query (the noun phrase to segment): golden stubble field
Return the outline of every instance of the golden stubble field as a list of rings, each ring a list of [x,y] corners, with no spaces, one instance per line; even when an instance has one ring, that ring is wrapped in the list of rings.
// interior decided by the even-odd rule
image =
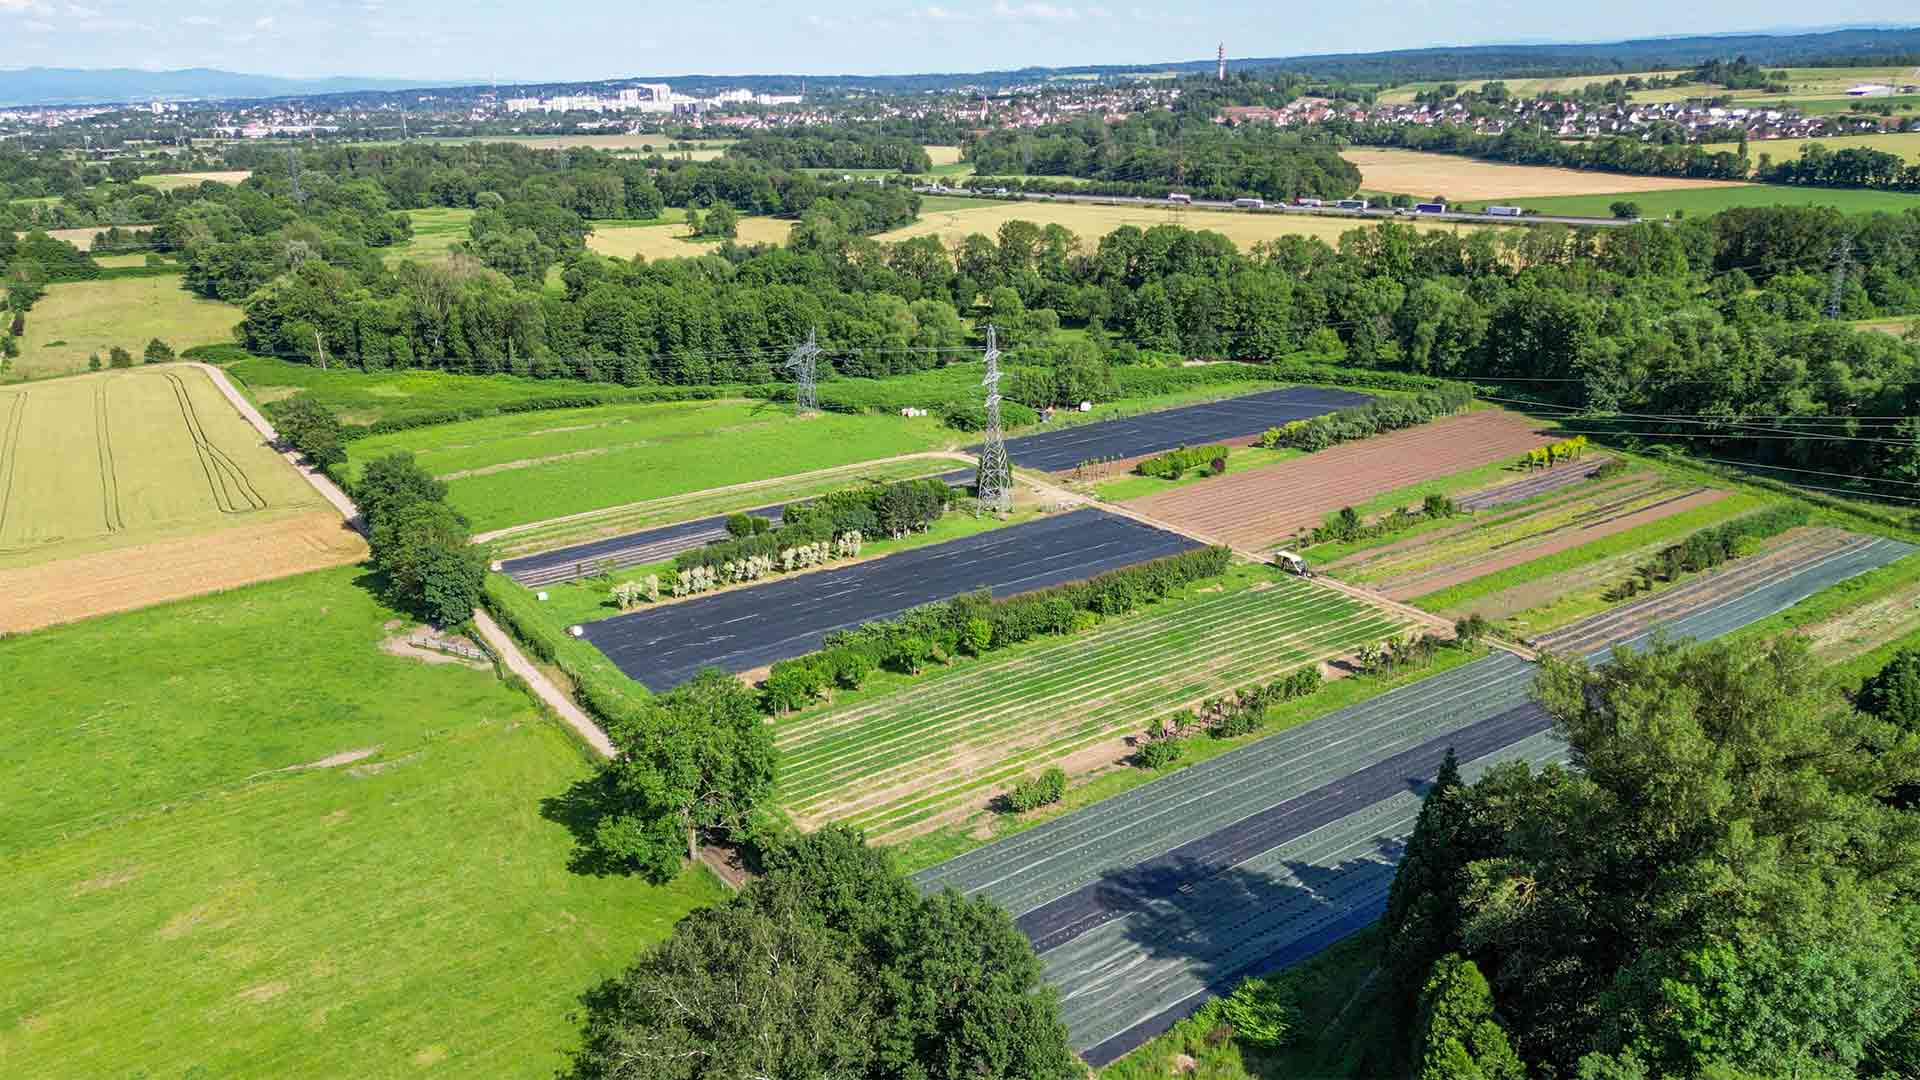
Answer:
[[[1743,186],[1740,182],[1622,175],[1615,173],[1489,162],[1455,155],[1386,148],[1354,148],[1341,151],[1344,158],[1361,168],[1363,190],[1408,194],[1423,198],[1439,194],[1455,202]]]
[[[362,559],[367,549],[299,474],[244,421],[201,371],[188,367],[161,366],[0,388],[0,631],[23,630]]]
[[[1316,237],[1333,246],[1340,236],[1357,228],[1376,227],[1371,219],[1301,214],[1261,214],[1198,210],[1172,212],[1165,207],[1146,205],[1126,206],[1039,201],[1008,203],[983,201],[978,207],[922,212],[919,222],[879,235],[881,240],[892,241],[936,234],[951,246],[974,234],[994,235],[1004,222],[1023,219],[1043,226],[1057,223],[1069,229],[1090,245],[1124,225],[1143,229],[1168,224],[1223,234],[1244,250],[1259,242],[1291,235]],[[1495,227],[1409,220],[1401,222],[1423,230],[1471,231],[1482,228]]]
[[[587,238],[587,247],[599,254],[625,259],[640,255],[649,260],[692,257],[712,253],[719,244],[690,241],[688,228],[683,223],[665,223],[653,225],[596,228]],[[762,217],[742,217],[739,222],[737,240],[739,244],[785,244],[793,221]]]

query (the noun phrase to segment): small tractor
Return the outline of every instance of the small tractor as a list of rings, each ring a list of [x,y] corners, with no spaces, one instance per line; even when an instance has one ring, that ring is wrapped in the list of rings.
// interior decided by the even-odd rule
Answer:
[[[1274,564],[1297,576],[1308,578],[1313,577],[1313,572],[1304,558],[1288,551],[1279,551],[1274,554]]]

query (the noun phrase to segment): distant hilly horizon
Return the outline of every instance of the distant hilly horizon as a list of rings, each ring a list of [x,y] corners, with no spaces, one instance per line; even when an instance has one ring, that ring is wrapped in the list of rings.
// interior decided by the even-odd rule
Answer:
[[[1920,54],[1920,26],[1881,25],[1820,30],[1661,36],[1606,42],[1518,43],[1423,47],[1363,53],[1329,53],[1279,57],[1228,57],[1238,70],[1285,69],[1323,77],[1362,81],[1597,74],[1684,67],[1740,53],[1761,64],[1792,66],[1797,62],[1845,57],[1867,66],[1880,57],[1911,62]],[[412,79],[355,76],[295,77],[243,73],[205,67],[170,70],[31,67],[0,70],[0,107],[107,104],[189,100],[246,101],[330,95],[481,87],[486,80]],[[537,90],[633,81],[668,81],[704,89],[726,84],[787,91],[802,81],[814,87],[918,90],[966,85],[994,85],[1058,75],[1118,75],[1211,70],[1213,57],[1143,64],[1034,67],[987,72],[890,75],[763,75],[639,74],[603,79],[512,82],[513,86]]]

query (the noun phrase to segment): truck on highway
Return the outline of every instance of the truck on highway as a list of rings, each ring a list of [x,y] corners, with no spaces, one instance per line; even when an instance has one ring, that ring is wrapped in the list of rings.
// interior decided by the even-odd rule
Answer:
[[[1317,208],[1323,206],[1323,201],[1317,198],[1303,197],[1299,197],[1294,200],[1296,205],[1302,207]]]
[[[1371,204],[1365,199],[1346,199],[1338,201],[1334,204],[1336,208],[1344,210],[1361,211],[1367,210]]]
[[[1413,207],[1415,213],[1424,214],[1439,214],[1447,212],[1447,205],[1442,202],[1420,202]]]
[[[1487,206],[1483,211],[1486,215],[1509,217],[1517,217],[1523,214],[1523,208],[1516,206]]]
[[[1260,198],[1237,198],[1233,201],[1233,205],[1237,208],[1252,209],[1262,209],[1266,206],[1264,200]]]
[[[1193,201],[1189,194],[1176,192],[1170,193],[1166,196],[1166,201],[1170,203],[1185,204],[1189,204]]]

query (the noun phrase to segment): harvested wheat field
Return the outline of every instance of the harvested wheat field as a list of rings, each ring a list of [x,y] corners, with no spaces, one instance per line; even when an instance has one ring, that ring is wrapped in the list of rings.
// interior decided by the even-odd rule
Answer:
[[[1019,219],[1043,226],[1057,223],[1075,232],[1088,247],[1115,229],[1129,225],[1142,229],[1169,224],[1219,233],[1245,249],[1259,242],[1291,235],[1312,236],[1334,245],[1342,235],[1357,228],[1377,227],[1367,220],[1356,217],[1198,210],[1171,212],[1165,206],[1095,204],[1033,200],[1014,203],[981,200],[977,206],[922,213],[918,222],[879,235],[878,240],[894,241],[936,234],[952,247],[973,234],[995,235],[1003,223]],[[1492,226],[1422,221],[1401,222],[1424,231],[1440,230],[1471,231]]]
[[[599,254],[628,260],[637,255],[650,260],[693,257],[713,253],[718,247],[717,242],[699,242],[691,239],[684,223],[672,222],[652,225],[597,228],[587,237],[587,247]],[[768,217],[744,217],[739,220],[736,242],[741,245],[762,244],[780,245],[785,243],[793,222]]]
[[[251,170],[227,170],[191,173],[158,174],[139,177],[137,183],[166,191],[195,187],[204,182],[232,185],[247,180],[251,175]]]
[[[0,571],[0,632],[21,632],[311,571],[359,562],[369,555],[364,541],[333,511],[267,514],[255,523],[114,549]]]
[[[91,226],[85,227],[46,230],[48,237],[70,243],[80,250],[85,251],[90,250],[96,235],[106,230],[107,226]],[[149,224],[119,226],[123,232],[145,233],[150,232],[153,226]]]
[[[1210,540],[1244,548],[1264,548],[1285,541],[1301,529],[1319,524],[1328,514],[1386,492],[1506,459],[1555,440],[1544,424],[1516,413],[1490,409],[1453,417],[1386,435],[1344,444],[1287,462],[1211,479],[1126,503],[1130,508]]]
[[[1362,170],[1362,189],[1426,197],[1438,195],[1454,201],[1471,201],[1744,186],[1741,182],[1623,175],[1612,173],[1481,161],[1463,156],[1386,148],[1346,149],[1341,155]]]
[[[355,560],[366,550],[309,484],[244,421],[201,371],[169,365],[0,388],[0,629],[16,630]]]

